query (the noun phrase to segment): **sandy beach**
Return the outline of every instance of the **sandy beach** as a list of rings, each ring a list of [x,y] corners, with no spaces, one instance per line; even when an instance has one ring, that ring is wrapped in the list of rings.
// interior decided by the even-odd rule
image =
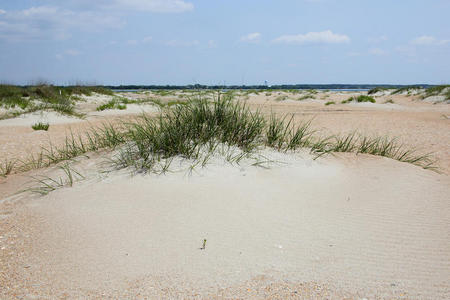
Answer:
[[[59,188],[45,195],[18,191],[33,187],[38,176],[57,178],[62,174],[60,168],[52,167],[13,174],[0,179],[0,294],[2,298],[40,299],[45,298],[180,298],[287,299],[445,299],[450,297],[450,232],[448,196],[450,192],[450,129],[448,104],[433,104],[421,101],[415,96],[379,96],[375,104],[339,104],[350,95],[345,93],[328,92],[317,95],[313,101],[297,101],[286,99],[282,101],[260,94],[240,98],[253,110],[260,109],[263,113],[292,114],[295,122],[312,119],[312,127],[324,134],[358,131],[362,133],[398,136],[401,142],[420,151],[431,152],[438,161],[438,172],[388,158],[364,154],[340,153],[325,155],[317,159],[307,151],[282,153],[268,148],[233,165],[217,154],[203,167],[190,168],[190,161],[175,159],[169,172],[162,174],[133,173],[128,169],[113,171],[104,166],[111,152],[91,153],[76,159],[70,165],[82,175],[73,185]],[[1,156],[11,159],[25,157],[50,140],[56,144],[63,143],[67,132],[84,132],[92,125],[132,118],[142,112],[138,109],[110,111],[102,115],[87,114],[85,119],[75,119],[51,114],[45,116],[51,126],[48,131],[32,131],[27,118],[0,121]],[[158,107],[146,109],[152,114],[158,114]],[[393,99],[395,104],[383,104],[386,98]],[[337,101],[337,105],[323,105],[328,101]]]

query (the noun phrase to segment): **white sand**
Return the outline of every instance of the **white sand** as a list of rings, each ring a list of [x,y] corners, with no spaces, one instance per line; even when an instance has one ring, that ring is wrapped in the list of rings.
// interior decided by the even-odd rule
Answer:
[[[450,229],[448,197],[450,190],[450,178],[410,165],[383,158],[351,155],[338,159],[331,157],[314,161],[308,156],[290,155],[268,152],[264,154],[281,163],[266,169],[245,165],[238,167],[215,161],[205,169],[199,169],[190,176],[184,172],[161,175],[112,175],[106,180],[85,182],[28,202],[27,211],[37,218],[42,229],[32,247],[33,251],[26,264],[31,267],[19,271],[25,274],[29,284],[38,283],[41,292],[45,289],[83,298],[87,291],[130,297],[175,297],[186,286],[202,295],[203,291],[216,291],[262,275],[289,282],[317,282],[331,285],[364,298],[384,298],[405,295],[409,298],[448,299],[450,295]],[[200,250],[203,239],[207,239],[206,250]],[[138,283],[130,293],[128,283]]]
[[[73,123],[82,122],[82,119],[76,117],[72,117],[60,114],[56,112],[50,111],[40,111],[21,115],[15,118],[0,120],[0,127],[5,126],[31,126],[39,122],[48,123],[51,125],[56,124]]]
[[[106,116],[123,115],[134,114],[149,113],[158,112],[160,111],[158,106],[150,104],[127,104],[125,109],[121,110],[117,109],[110,109],[102,111],[93,111],[88,113],[88,116]]]

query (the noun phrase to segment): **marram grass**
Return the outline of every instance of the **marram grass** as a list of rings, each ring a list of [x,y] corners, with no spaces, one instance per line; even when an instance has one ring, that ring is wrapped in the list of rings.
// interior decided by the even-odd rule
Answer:
[[[342,136],[328,136],[322,137],[312,130],[310,121],[295,125],[292,117],[279,117],[273,114],[268,119],[259,111],[253,111],[244,103],[232,100],[232,96],[219,95],[214,101],[202,98],[190,100],[183,105],[165,106],[158,117],[141,116],[131,121],[116,124],[105,124],[101,127],[93,128],[81,135],[68,134],[64,144],[58,146],[50,145],[42,148],[40,152],[23,161],[4,162],[0,170],[2,175],[44,167],[91,152],[117,149],[118,153],[113,160],[116,168],[133,167],[140,170],[152,171],[157,165],[167,170],[173,158],[178,157],[194,160],[202,160],[202,164],[222,145],[239,149],[245,154],[255,153],[263,147],[270,147],[280,151],[295,151],[301,149],[309,149],[312,154],[318,157],[325,154],[336,152],[364,153],[386,157],[420,166],[424,168],[434,168],[434,161],[430,154],[421,155],[397,142],[396,138],[382,137],[368,137],[354,133]]]

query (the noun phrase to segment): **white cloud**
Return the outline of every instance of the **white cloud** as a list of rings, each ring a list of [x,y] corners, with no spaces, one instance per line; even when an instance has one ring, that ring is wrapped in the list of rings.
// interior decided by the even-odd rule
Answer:
[[[190,11],[194,9],[194,5],[190,2],[183,0],[68,0],[62,1],[50,0],[46,0],[47,5],[31,7],[22,10],[8,11],[0,10],[0,39],[12,41],[23,41],[49,39],[66,39],[71,37],[73,31],[98,32],[108,29],[116,29],[124,26],[127,11],[136,11],[162,13],[178,13]]]
[[[194,6],[192,3],[181,0],[114,0],[112,1],[108,1],[108,5],[107,3],[106,6],[114,9],[127,10],[145,11],[149,12],[168,13],[179,13],[193,10]]]
[[[138,41],[136,40],[128,40],[126,43],[129,45],[137,45],[138,43]]]
[[[321,32],[309,32],[305,34],[291,35],[283,35],[273,40],[273,42],[277,43],[296,44],[327,44],[348,43],[351,39],[346,35],[336,34],[329,30]]]
[[[388,54],[387,51],[384,50],[379,48],[373,48],[369,50],[369,54],[377,56],[382,56]]]
[[[14,41],[52,39],[66,39],[70,37],[72,30],[78,30],[90,32],[98,32],[105,29],[119,28],[125,24],[116,17],[105,15],[101,13],[89,12],[77,12],[52,6],[39,6],[17,11],[11,11],[4,14],[0,15],[0,39],[4,39]]]
[[[241,37],[240,40],[243,42],[256,43],[260,41],[262,36],[261,33],[257,32],[253,33],[251,33]]]
[[[444,45],[450,43],[450,40],[440,40],[432,36],[428,36],[424,35],[416,38],[412,40],[411,41],[410,43],[414,45],[420,45],[418,46],[429,45]]]

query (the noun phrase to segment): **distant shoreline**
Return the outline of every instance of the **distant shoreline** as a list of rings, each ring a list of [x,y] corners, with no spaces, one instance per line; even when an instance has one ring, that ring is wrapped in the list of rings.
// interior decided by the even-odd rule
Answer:
[[[305,90],[312,89],[319,90],[342,91],[364,91],[376,88],[398,89],[407,87],[428,88],[436,85],[425,84],[403,85],[381,84],[304,84],[282,85],[274,85],[270,86],[260,85],[203,85],[198,84],[194,85],[122,85],[116,86],[108,85],[102,86],[117,91],[123,90],[124,91],[153,90],[157,90],[164,89],[168,90],[201,89],[213,89],[236,90],[284,90],[288,89],[295,90]]]

